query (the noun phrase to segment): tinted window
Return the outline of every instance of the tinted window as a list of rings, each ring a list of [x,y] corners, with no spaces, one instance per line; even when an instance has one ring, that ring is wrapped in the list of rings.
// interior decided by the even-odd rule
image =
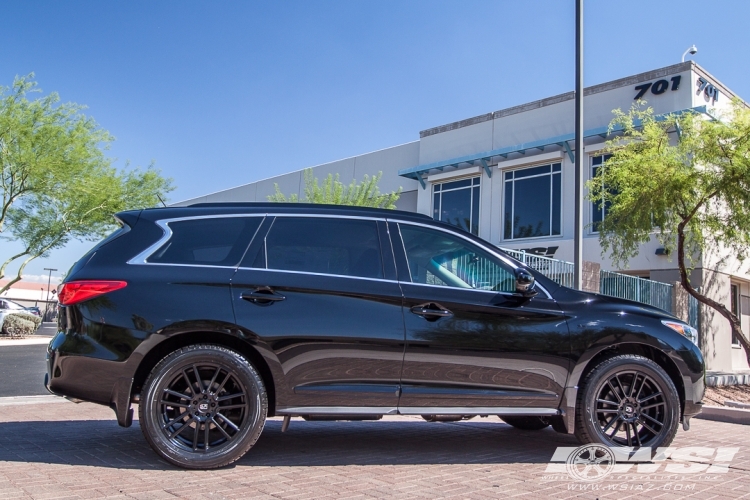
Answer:
[[[266,239],[267,267],[273,269],[339,275],[373,278],[383,278],[383,272],[376,221],[342,219],[278,217],[273,224]]]
[[[412,282],[426,284],[462,288],[508,292],[515,292],[515,278],[512,268],[494,256],[465,240],[441,231],[415,226],[399,224],[410,271]]]
[[[146,260],[151,263],[170,263],[174,264],[232,266],[237,265],[262,220],[262,217],[220,217],[171,222],[167,224],[173,233],[172,237],[159,249]]]
[[[561,234],[560,216],[561,212],[561,163],[504,172],[505,194],[504,239],[528,238]]]

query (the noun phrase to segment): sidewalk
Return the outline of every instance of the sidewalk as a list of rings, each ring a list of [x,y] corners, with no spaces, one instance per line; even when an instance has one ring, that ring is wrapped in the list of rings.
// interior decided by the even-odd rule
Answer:
[[[427,423],[417,417],[394,416],[371,422],[306,422],[294,418],[287,433],[281,434],[281,419],[270,419],[256,446],[238,464],[216,471],[185,471],[160,461],[146,443],[136,422],[128,429],[117,427],[112,410],[101,406],[52,401],[49,396],[44,402],[17,399],[15,404],[0,403],[0,498],[125,498],[148,499],[174,498],[281,499],[344,498],[453,498],[468,499],[520,497],[545,498],[569,498],[583,493],[574,488],[592,485],[547,480],[544,472],[557,446],[577,447],[574,437],[557,434],[550,429],[534,432],[516,431],[495,417],[452,423]],[[586,498],[685,498],[716,499],[750,497],[750,434],[745,426],[693,419],[691,432],[679,431],[674,447],[739,447],[726,474],[703,475],[682,483],[679,492],[652,477],[622,484],[634,490],[587,491]]]

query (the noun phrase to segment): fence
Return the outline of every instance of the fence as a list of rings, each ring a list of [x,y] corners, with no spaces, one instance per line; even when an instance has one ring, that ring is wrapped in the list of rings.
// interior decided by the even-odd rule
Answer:
[[[572,287],[574,282],[574,265],[573,263],[527,253],[522,251],[507,249],[502,249],[506,253],[559,284],[568,287]]]
[[[610,296],[627,299],[651,305],[672,313],[672,303],[673,285],[627,275],[610,271],[600,271],[599,280],[599,293]],[[508,254],[561,285],[569,287],[573,287],[574,273],[574,267],[573,263],[527,253],[523,251],[503,249]],[[689,308],[690,314],[690,325],[697,327],[698,322],[697,301],[690,296]]]
[[[672,303],[673,285],[636,277],[614,272],[601,270],[600,273],[600,293],[609,296],[623,298],[647,304],[654,306],[668,312],[672,312]]]

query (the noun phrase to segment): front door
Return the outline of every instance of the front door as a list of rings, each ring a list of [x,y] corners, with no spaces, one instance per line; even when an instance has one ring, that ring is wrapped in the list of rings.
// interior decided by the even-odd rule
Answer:
[[[279,413],[304,414],[335,413],[394,413],[397,407],[400,375],[404,349],[404,334],[400,289],[396,277],[390,245],[381,245],[381,240],[388,242],[385,222],[367,219],[285,216],[280,215],[269,219],[267,233],[254,241],[232,281],[233,304],[238,325],[253,339],[270,351],[266,354],[281,376],[276,391],[276,406]]]
[[[404,301],[404,313],[407,344],[402,375],[402,394],[398,409],[403,413],[424,413],[427,409],[476,408],[520,407],[552,410],[559,406],[568,370],[569,336],[565,319],[555,302],[542,293],[530,299],[515,294],[514,270],[511,264],[467,238],[440,229],[400,222],[397,230],[391,222],[395,253],[403,252],[396,263],[409,270],[406,276],[400,275]]]

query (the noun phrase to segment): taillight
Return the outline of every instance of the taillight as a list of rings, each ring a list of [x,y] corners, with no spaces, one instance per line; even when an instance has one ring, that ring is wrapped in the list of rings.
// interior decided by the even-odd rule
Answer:
[[[85,280],[81,281],[74,281],[62,284],[58,293],[58,299],[61,306],[69,306],[118,289],[124,288],[127,284],[125,281]]]

